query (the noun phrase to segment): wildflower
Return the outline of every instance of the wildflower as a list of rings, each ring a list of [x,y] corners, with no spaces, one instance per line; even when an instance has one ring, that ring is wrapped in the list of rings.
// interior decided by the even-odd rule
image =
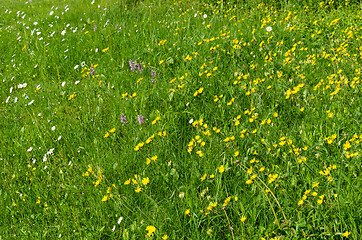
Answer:
[[[137,62],[137,66],[139,73],[142,73],[142,64],[138,63]]]
[[[132,72],[135,72],[136,68],[135,66],[135,62],[133,60],[129,60],[129,62],[130,68]]]
[[[167,240],[168,238],[167,234],[166,236],[165,234],[162,238],[162,240]]]
[[[125,123],[126,125],[128,123],[125,115],[124,114],[123,112],[120,117],[122,125],[123,127]]]
[[[152,70],[151,71],[151,77],[154,78],[156,77],[156,72]],[[153,84],[156,80],[155,79],[151,79],[151,80]]]
[[[272,27],[270,26],[269,25],[266,29],[267,33],[268,32],[272,31]]]
[[[352,232],[347,231],[343,233],[342,236],[348,238],[351,233]]]
[[[109,199],[107,195],[105,195],[102,199],[102,201],[108,201],[108,199]]]
[[[218,168],[220,173],[223,173],[225,170],[224,166],[222,165],[219,167]]]
[[[150,237],[156,230],[157,229],[153,226],[151,225],[146,227],[146,231],[148,231],[148,234],[147,232],[146,237]]]
[[[190,215],[190,209],[188,209],[185,211],[185,215]]]
[[[122,215],[118,220],[117,223],[118,224],[120,224],[123,219]]]
[[[205,14],[204,13],[203,18],[207,18],[207,14]]]
[[[139,125],[145,124],[144,123],[144,117],[142,115],[138,115],[138,119]]]
[[[246,221],[246,217],[244,216],[243,216],[239,219],[244,223]]]
[[[95,24],[93,30],[94,28],[94,33],[97,29],[97,26]]]
[[[138,193],[141,191],[141,187],[139,185],[136,190],[135,188],[135,192]]]
[[[145,178],[144,179],[143,177],[142,182],[143,185],[147,185],[150,181],[149,182],[149,177]]]

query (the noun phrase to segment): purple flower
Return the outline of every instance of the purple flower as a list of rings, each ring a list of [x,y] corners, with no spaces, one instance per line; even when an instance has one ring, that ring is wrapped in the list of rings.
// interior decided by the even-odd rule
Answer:
[[[128,122],[125,115],[124,114],[123,112],[120,117],[120,119],[123,127],[125,123],[126,125]]]
[[[138,119],[139,125],[145,124],[144,123],[144,117],[142,115],[138,115]]]
[[[138,63],[137,66],[140,73],[142,73],[142,64]]]
[[[92,66],[89,70],[91,75],[94,75],[95,73],[94,67],[93,69]]]
[[[94,33],[97,29],[97,26],[95,24],[94,29]]]
[[[135,72],[136,68],[135,63],[133,60],[129,60],[129,62],[130,68],[132,72]]]
[[[156,72],[152,70],[151,71],[151,77],[154,78],[156,77]],[[151,79],[152,83],[153,83],[157,81],[155,79]]]

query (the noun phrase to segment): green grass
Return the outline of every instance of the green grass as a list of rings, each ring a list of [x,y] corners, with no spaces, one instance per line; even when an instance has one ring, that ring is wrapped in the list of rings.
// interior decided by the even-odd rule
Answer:
[[[359,3],[352,1],[323,2],[319,1],[298,2],[276,1],[133,1],[100,0],[44,1],[0,1],[0,102],[0,162],[2,166],[0,181],[0,239],[144,239],[346,239],[360,239],[362,222],[361,145],[362,138],[361,109],[361,9]],[[130,60],[142,66],[142,73],[130,69]],[[139,114],[145,119],[143,125],[138,122]],[[126,116],[127,122],[121,122],[121,115]]]

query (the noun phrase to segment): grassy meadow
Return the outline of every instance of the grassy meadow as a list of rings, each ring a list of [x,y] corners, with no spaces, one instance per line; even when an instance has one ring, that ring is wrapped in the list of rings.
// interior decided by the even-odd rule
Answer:
[[[234,1],[147,0],[143,1],[109,0],[18,0],[0,1],[0,239],[249,239],[362,239],[362,233],[362,151],[362,8],[359,1],[266,1],[256,0]]]

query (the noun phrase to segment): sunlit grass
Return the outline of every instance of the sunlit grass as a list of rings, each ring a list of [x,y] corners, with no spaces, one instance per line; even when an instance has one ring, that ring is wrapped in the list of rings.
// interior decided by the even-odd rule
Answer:
[[[0,238],[137,239],[359,239],[361,235],[361,133],[361,11],[358,4],[350,1],[287,4],[281,1],[269,2],[177,1],[0,1],[0,80],[0,119],[1,203]]]

